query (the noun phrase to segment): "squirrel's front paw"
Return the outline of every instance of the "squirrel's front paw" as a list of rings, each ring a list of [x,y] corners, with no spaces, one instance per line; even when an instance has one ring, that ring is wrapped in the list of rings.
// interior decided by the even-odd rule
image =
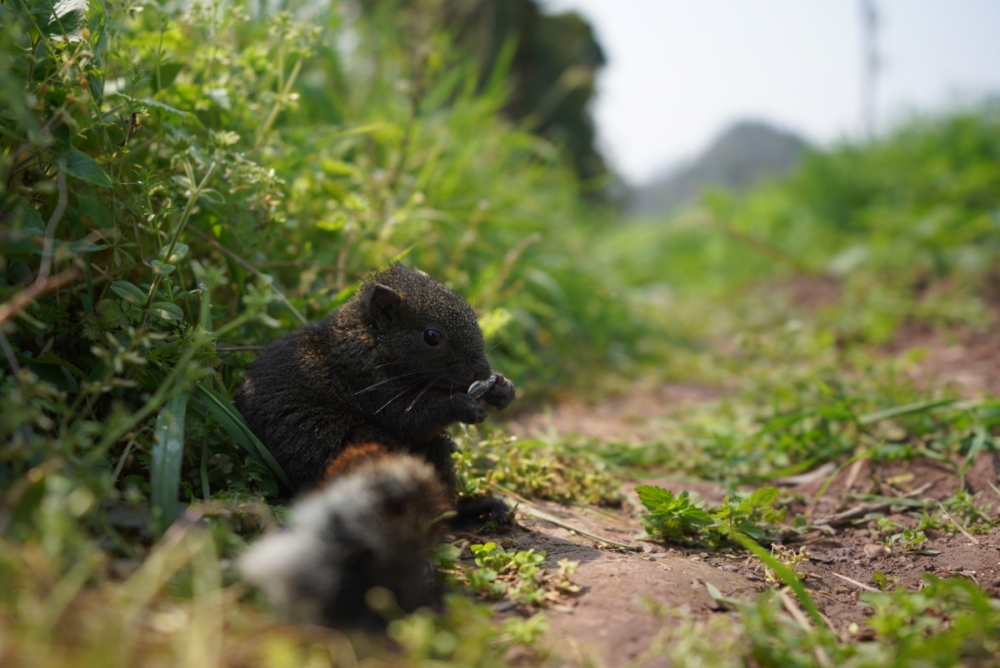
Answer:
[[[516,391],[514,383],[498,373],[494,373],[496,382],[490,389],[483,394],[481,398],[490,405],[502,410],[514,399]]]
[[[457,393],[451,395],[450,400],[452,403],[454,419],[459,422],[467,424],[477,424],[485,421],[487,416],[485,408],[481,405],[469,394]]]

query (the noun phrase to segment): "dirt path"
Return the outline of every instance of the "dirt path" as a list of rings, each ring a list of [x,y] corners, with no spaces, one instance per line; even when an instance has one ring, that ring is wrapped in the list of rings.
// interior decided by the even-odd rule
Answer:
[[[711,599],[705,583],[713,585],[727,598],[746,600],[769,586],[757,561],[740,552],[713,552],[700,548],[683,548],[645,540],[635,510],[628,505],[613,513],[596,509],[564,507],[554,503],[536,502],[531,505],[579,529],[634,547],[633,551],[616,548],[520,512],[517,527],[509,537],[519,549],[546,550],[550,568],[563,558],[580,562],[573,580],[583,588],[577,596],[546,611],[550,629],[546,643],[558,656],[572,664],[594,664],[614,667],[626,665],[647,649],[664,622],[653,614],[652,607],[686,611],[699,618],[731,613]],[[800,570],[814,600],[835,631],[848,637],[852,624],[857,624],[863,639],[870,607],[859,600],[859,593],[876,590],[875,573],[881,573],[890,586],[918,587],[922,573],[966,576],[994,595],[1000,595],[1000,531],[968,537],[958,533],[930,534],[921,548],[938,554],[920,554],[884,548],[871,533],[863,516],[855,523],[838,524],[831,533],[815,531],[784,540],[787,548],[809,550],[810,558]],[[932,502],[952,497],[959,483],[953,471],[932,460],[886,466],[863,465],[857,472],[839,472],[825,494],[814,505],[792,509],[812,517],[827,517],[863,503],[845,500],[851,476],[853,492],[901,495],[916,488],[924,491],[911,497]],[[987,483],[996,483],[1000,472],[1000,455],[988,453],[979,456],[965,478],[970,492],[982,492],[989,502],[1000,501]],[[643,481],[679,491],[696,488],[702,496],[721,498],[722,491],[705,482],[693,485],[673,480]],[[816,476],[788,490],[809,499],[829,475]],[[886,518],[912,528],[916,523],[915,513],[884,511]],[[872,487],[871,480],[908,480],[895,490]],[[634,483],[625,483],[622,491],[633,496]]]
[[[830,482],[833,466],[786,481],[784,487],[798,500],[788,510],[818,524],[826,520],[831,528],[785,537],[784,545],[793,550],[807,549],[810,558],[800,568],[805,585],[832,628],[842,636],[863,638],[870,633],[864,622],[872,609],[858,596],[879,586],[918,588],[922,574],[968,577],[994,596],[1000,596],[1000,529],[977,535],[929,530],[918,552],[899,545],[887,549],[888,536],[873,533],[872,513],[911,529],[917,527],[919,510],[936,513],[961,485],[994,517],[1000,503],[1000,453],[980,453],[961,480],[953,466],[927,459],[879,466],[865,460],[840,472]],[[568,524],[634,548],[630,550],[617,549],[520,512],[512,538],[518,549],[546,550],[549,566],[566,557],[580,562],[574,579],[583,589],[571,602],[548,611],[548,647],[571,664],[626,665],[647,649],[665,622],[650,609],[687,610],[697,618],[728,613],[709,596],[706,582],[717,588],[725,597],[746,600],[769,586],[758,561],[743,552],[717,553],[647,541],[638,519],[640,510],[633,480],[624,482],[622,493],[630,501],[615,513],[541,502],[532,505]],[[505,426],[511,433],[524,437],[577,434],[603,441],[651,443],[673,428],[673,409],[694,403],[714,402],[727,394],[723,389],[693,384],[674,384],[638,388],[595,405],[572,399],[534,415],[522,415]],[[948,335],[905,325],[883,354],[916,358],[908,374],[920,385],[952,384],[963,397],[976,398],[1000,394],[1000,337],[967,331]],[[707,481],[643,480],[678,493],[686,489],[713,504],[723,500],[723,490]],[[921,509],[872,504],[871,496],[908,498],[925,506]],[[835,298],[824,283],[818,297],[810,291],[806,300],[811,306]],[[849,519],[842,514],[860,508],[868,511]],[[828,486],[820,498],[814,498],[826,482]],[[660,665],[644,659],[641,665]],[[999,323],[1000,306],[994,305]]]
[[[622,492],[631,501],[615,512],[538,502],[532,505],[572,526],[633,547],[629,550],[617,549],[519,512],[518,527],[511,536],[518,549],[546,550],[549,566],[564,558],[580,562],[574,579],[583,590],[566,605],[548,610],[548,646],[562,659],[572,664],[626,665],[647,649],[664,622],[651,612],[652,607],[687,611],[699,618],[728,613],[708,595],[707,582],[727,597],[745,600],[769,586],[757,561],[743,554],[717,553],[662,544],[643,539],[633,481],[624,482]],[[785,545],[794,550],[805,548],[811,556],[799,570],[816,603],[834,630],[848,638],[855,623],[859,639],[870,633],[864,623],[872,608],[859,599],[860,593],[877,590],[879,582],[916,589],[923,574],[969,577],[994,596],[1000,596],[1000,530],[978,535],[927,532],[927,541],[918,546],[924,553],[884,547],[887,537],[874,535],[864,512],[854,519],[832,522],[831,529],[785,538]],[[582,435],[606,441],[642,442],[652,440],[669,424],[671,408],[687,403],[714,401],[725,394],[716,388],[687,384],[638,389],[595,406],[574,400],[551,408],[545,413],[523,416],[506,426],[512,433],[527,437],[549,433]],[[929,459],[878,466],[865,461],[838,473],[821,497],[813,499],[833,471],[832,467],[788,481],[785,488],[802,500],[788,509],[815,522],[872,502],[849,497],[848,493],[908,498],[925,503],[925,510],[937,511],[937,503],[953,496],[961,481],[954,468]],[[923,381],[956,383],[967,397],[1000,391],[1000,351],[993,340],[971,339],[946,344],[930,335],[917,338],[906,332],[896,352],[918,345],[928,352],[912,373]],[[1000,453],[980,453],[965,474],[964,485],[994,517],[1000,507],[1000,494],[992,485],[1000,486]],[[710,482],[667,480],[643,480],[678,492],[688,490],[711,502],[721,501],[724,492]],[[912,529],[918,522],[915,510],[886,506],[869,510]]]
[[[634,546],[634,551],[616,548],[523,514],[519,515],[519,527],[511,536],[520,551],[532,548],[548,552],[547,565],[553,566],[563,558],[578,562],[578,569],[572,580],[583,588],[578,595],[546,611],[549,628],[547,644],[556,654],[574,664],[623,666],[646,649],[661,625],[650,609],[650,604],[676,609],[685,608],[696,614],[710,614],[719,607],[709,595],[705,583],[711,583],[727,596],[742,597],[757,590],[757,586],[741,574],[715,567],[696,554],[689,556],[661,545],[635,539],[642,532],[638,522],[630,512],[611,517],[585,509],[568,509],[557,504],[541,502],[537,507],[567,523],[594,534]]]

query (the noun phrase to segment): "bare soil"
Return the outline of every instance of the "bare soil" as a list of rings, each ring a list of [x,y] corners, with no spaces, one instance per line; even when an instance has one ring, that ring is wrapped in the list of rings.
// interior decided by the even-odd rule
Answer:
[[[945,335],[914,323],[908,323],[899,332],[891,349],[894,353],[918,350],[924,355],[923,359],[911,368],[910,375],[916,381],[923,384],[947,382],[951,384],[967,397],[1000,396],[1000,336],[973,331],[961,331]],[[995,320],[1000,321],[1000,315]]]

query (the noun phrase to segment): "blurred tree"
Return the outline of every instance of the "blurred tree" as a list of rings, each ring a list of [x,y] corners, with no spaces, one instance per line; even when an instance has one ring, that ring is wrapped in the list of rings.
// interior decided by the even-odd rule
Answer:
[[[597,190],[599,178],[607,172],[603,158],[595,147],[595,132],[589,106],[594,95],[597,70],[605,64],[605,57],[589,23],[574,12],[552,15],[542,14],[534,0],[482,0],[482,11],[493,14],[494,18],[489,57],[484,60],[484,70],[489,71],[503,42],[516,34],[518,41],[511,72],[514,88],[507,110],[513,119],[524,119],[533,130],[565,146],[572,157],[574,167],[581,180],[592,187],[584,189],[589,192]]]
[[[545,14],[536,0],[400,0],[400,4],[416,11],[422,23],[430,16],[454,36],[460,49],[476,57],[480,64],[481,82],[484,86],[498,66],[505,69],[510,91],[504,112],[510,119],[523,123],[527,129],[552,141],[566,150],[586,196],[602,199],[607,172],[605,161],[595,146],[595,129],[589,106],[595,92],[596,72],[607,62],[590,24],[577,13]],[[362,11],[372,13],[386,9],[385,4],[361,2]]]

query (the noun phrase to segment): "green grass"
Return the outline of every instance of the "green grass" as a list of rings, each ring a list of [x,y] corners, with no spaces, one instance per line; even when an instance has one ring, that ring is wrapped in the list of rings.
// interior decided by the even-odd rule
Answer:
[[[448,282],[478,308],[494,364],[526,391],[522,404],[561,394],[593,397],[642,375],[650,382],[681,380],[719,387],[720,400],[673,410],[655,441],[638,445],[560,439],[513,441],[499,433],[462,432],[462,494],[506,493],[570,504],[619,504],[619,479],[669,471],[719,481],[733,490],[722,507],[699,509],[681,499],[651,499],[659,535],[709,545],[768,533],[781,523],[764,492],[737,497],[736,487],[863,456],[883,461],[927,457],[949,463],[960,477],[975,453],[997,450],[1000,404],[994,397],[967,402],[956,388],[909,379],[915,358],[895,356],[887,346],[902,326],[917,325],[944,337],[990,332],[1000,254],[1000,115],[991,103],[907,123],[875,142],[815,151],[792,176],[740,196],[715,192],[671,220],[618,221],[614,212],[585,204],[560,148],[504,120],[506,52],[486,82],[435,9],[414,3],[355,18],[340,4],[293,4],[269,14],[252,3],[195,2],[189,6],[92,3],[55,19],[48,0],[12,0],[0,6],[0,653],[5,665],[333,665],[360,657],[381,664],[500,665],[516,645],[538,664],[543,617],[496,619],[488,607],[452,590],[442,615],[425,612],[391,622],[396,654],[367,639],[276,624],[232,571],[232,559],[276,514],[261,499],[282,495],[282,475],[228,400],[257,346],[342,304],[368,269],[400,258]],[[741,606],[738,621],[673,620],[654,648],[678,662],[899,666],[921,654],[947,664],[975,655],[995,656],[996,605],[971,584],[943,580],[919,592],[896,591],[871,598],[876,643],[858,644],[788,618],[773,595]],[[957,495],[942,508],[924,508],[915,530],[881,524],[877,539],[920,550],[920,531],[991,531],[996,521],[977,500]],[[808,279],[834,295],[805,309],[792,298],[794,283]],[[507,551],[504,558],[539,579],[537,555]],[[476,578],[488,583],[510,565],[484,561]],[[722,626],[725,643],[704,642]]]

